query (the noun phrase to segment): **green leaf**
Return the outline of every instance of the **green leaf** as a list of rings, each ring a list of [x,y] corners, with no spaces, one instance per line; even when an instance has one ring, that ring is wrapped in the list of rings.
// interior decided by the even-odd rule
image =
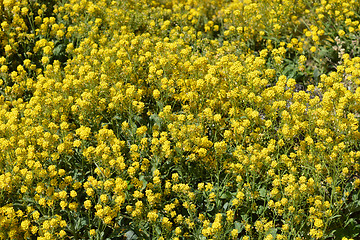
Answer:
[[[257,212],[257,214],[261,215],[266,209],[267,208],[261,205],[259,206],[258,207],[258,208],[256,212]]]
[[[342,237],[353,238],[359,236],[360,230],[360,223],[359,223],[355,220],[357,219],[351,218],[346,221],[345,226],[344,228],[337,229],[335,232],[336,239],[341,239]]]
[[[161,233],[161,228],[160,227],[156,225],[155,228],[155,230],[156,234],[160,236],[162,232]]]
[[[58,45],[54,48],[53,53],[56,57],[57,56],[61,55],[65,53],[66,45],[64,44],[60,44]]]
[[[113,117],[112,120],[117,120],[121,121],[123,119],[119,116],[117,115]]]
[[[276,237],[277,229],[278,228],[272,228],[268,230],[268,234],[270,234],[275,238]]]
[[[224,200],[231,199],[232,195],[228,192],[224,192],[226,193],[221,194],[220,199]]]
[[[207,210],[205,211],[209,212],[213,211],[215,207],[215,204],[211,203],[207,205]]]
[[[267,190],[265,188],[261,188],[259,191],[260,197],[265,198],[266,198],[267,194]]]
[[[139,178],[139,179],[143,184],[143,186],[141,190],[145,189],[147,185],[148,181],[146,179],[145,181],[145,176],[143,175],[142,174]]]
[[[234,222],[235,228],[236,230],[237,228],[238,232],[241,232],[242,231],[244,227],[243,224],[237,221]]]
[[[282,72],[282,74],[288,77],[288,78],[292,78],[296,76],[297,68],[298,67],[294,64],[292,63],[288,65],[287,65]]]
[[[134,240],[138,238],[134,231],[130,230],[125,233],[126,240]]]
[[[342,216],[340,215],[334,215],[330,217],[329,216],[329,220],[330,220],[337,218]]]
[[[319,77],[321,74],[319,70],[317,69],[319,68],[315,68],[313,74],[314,79],[317,81],[318,81]]]

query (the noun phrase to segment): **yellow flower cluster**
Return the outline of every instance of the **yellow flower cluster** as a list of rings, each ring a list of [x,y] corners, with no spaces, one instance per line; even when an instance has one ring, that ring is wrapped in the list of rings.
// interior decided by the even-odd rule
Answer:
[[[345,234],[339,230],[346,227],[342,212],[351,213],[359,203],[360,173],[359,121],[360,105],[359,1],[330,0],[312,1],[307,0],[259,1],[198,0],[164,1],[138,0],[75,0],[57,1],[3,0],[1,4],[0,65],[0,239],[110,239],[118,237],[148,239],[324,239],[333,237],[356,238],[356,230],[351,229]]]

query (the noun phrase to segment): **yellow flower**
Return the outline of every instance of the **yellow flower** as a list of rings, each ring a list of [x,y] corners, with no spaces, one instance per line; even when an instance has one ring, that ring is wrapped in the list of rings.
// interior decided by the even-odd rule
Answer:
[[[94,194],[94,190],[93,189],[89,187],[89,188],[86,189],[86,194],[89,196],[93,196]]]
[[[147,214],[147,219],[148,217],[149,221],[154,222],[157,220],[158,216],[157,212],[155,211],[156,210],[152,211]]]
[[[222,154],[226,151],[227,145],[225,141],[220,141],[222,142],[218,142],[214,143],[214,147],[217,154]]]
[[[282,227],[282,230],[285,232],[289,231],[289,225],[288,224],[284,224]]]
[[[31,233],[35,235],[37,233],[38,229],[38,227],[36,226],[31,226]]]
[[[76,140],[73,142],[73,146],[76,147],[80,147],[82,142],[80,140]]]
[[[90,200],[86,200],[84,203],[85,210],[86,208],[87,210],[91,208],[92,205]]]
[[[30,225],[30,221],[29,220],[25,220],[21,222],[21,228],[25,231],[27,231],[29,229]]]
[[[339,30],[338,33],[339,36],[341,37],[345,35],[345,31],[341,30]]]
[[[175,229],[175,233],[176,235],[180,235],[182,231],[180,227],[176,227]]]
[[[359,188],[360,184],[360,178],[357,178],[355,179],[353,184],[355,188]]]
[[[61,28],[60,30],[57,30],[56,35],[58,38],[62,38],[65,34],[63,30],[62,32]]]
[[[314,221],[314,226],[318,228],[319,228],[323,227],[323,221],[320,219],[316,218]]]
[[[59,236],[62,238],[66,236],[66,232],[64,230],[60,230],[59,232]]]
[[[163,217],[162,221],[162,225],[167,228],[168,228],[168,229],[172,227],[172,223],[170,222],[169,218],[165,217]]]
[[[213,117],[215,122],[219,122],[221,119],[221,114],[215,114]]]
[[[230,222],[232,222],[234,218],[234,214],[235,214],[233,210],[228,210],[226,213],[227,217],[227,221]]]
[[[233,239],[237,239],[238,235],[239,234],[237,229],[233,229],[230,233],[230,234]]]
[[[314,229],[310,229],[310,233],[309,231],[310,236],[316,239],[320,239],[323,235],[323,232],[320,230]]]
[[[32,214],[32,216],[35,221],[39,219],[40,215],[41,214],[37,211],[34,211]]]
[[[263,239],[266,240],[273,240],[273,236],[270,234],[269,234]]]
[[[62,199],[68,198],[67,197],[67,192],[65,191],[61,191],[57,194],[60,194],[58,196]]]
[[[79,139],[85,140],[90,136],[91,130],[89,127],[82,126],[74,132],[76,132],[76,134],[81,138]]]
[[[38,205],[45,206],[46,204],[46,202],[45,198],[40,198],[38,202],[40,204]]]
[[[100,200],[102,203],[106,203],[108,201],[108,197],[107,194],[104,194],[100,195]]]
[[[49,63],[50,61],[50,60],[47,56],[43,56],[41,60],[42,64],[45,65]]]
[[[141,135],[145,134],[147,130],[147,127],[146,126],[142,126],[140,127],[136,130],[136,134]]]
[[[207,153],[207,150],[204,148],[200,148],[197,150],[197,154],[198,153],[200,157],[205,157]]]
[[[300,64],[304,64],[307,59],[306,58],[304,55],[301,55],[299,58],[299,62]]]
[[[64,210],[66,208],[67,204],[65,201],[61,201],[60,203],[60,207]]]
[[[5,48],[4,48],[6,53],[10,53],[12,51],[12,47],[10,45],[6,45]]]

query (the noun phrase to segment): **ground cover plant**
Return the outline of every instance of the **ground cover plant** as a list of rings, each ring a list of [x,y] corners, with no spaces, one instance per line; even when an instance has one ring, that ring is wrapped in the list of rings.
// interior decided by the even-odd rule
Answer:
[[[118,0],[68,0],[56,1],[34,0],[0,0],[0,17],[0,239],[127,239],[267,239],[358,239],[360,235],[360,144],[359,120],[360,102],[360,2],[353,0]]]

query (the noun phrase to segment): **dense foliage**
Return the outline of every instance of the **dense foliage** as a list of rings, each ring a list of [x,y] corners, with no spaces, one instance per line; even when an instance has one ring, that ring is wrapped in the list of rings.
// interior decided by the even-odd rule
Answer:
[[[0,239],[164,239],[267,239],[347,239],[360,237],[360,135],[359,128],[360,94],[360,2],[354,0],[106,0],[0,0],[0,224]]]

